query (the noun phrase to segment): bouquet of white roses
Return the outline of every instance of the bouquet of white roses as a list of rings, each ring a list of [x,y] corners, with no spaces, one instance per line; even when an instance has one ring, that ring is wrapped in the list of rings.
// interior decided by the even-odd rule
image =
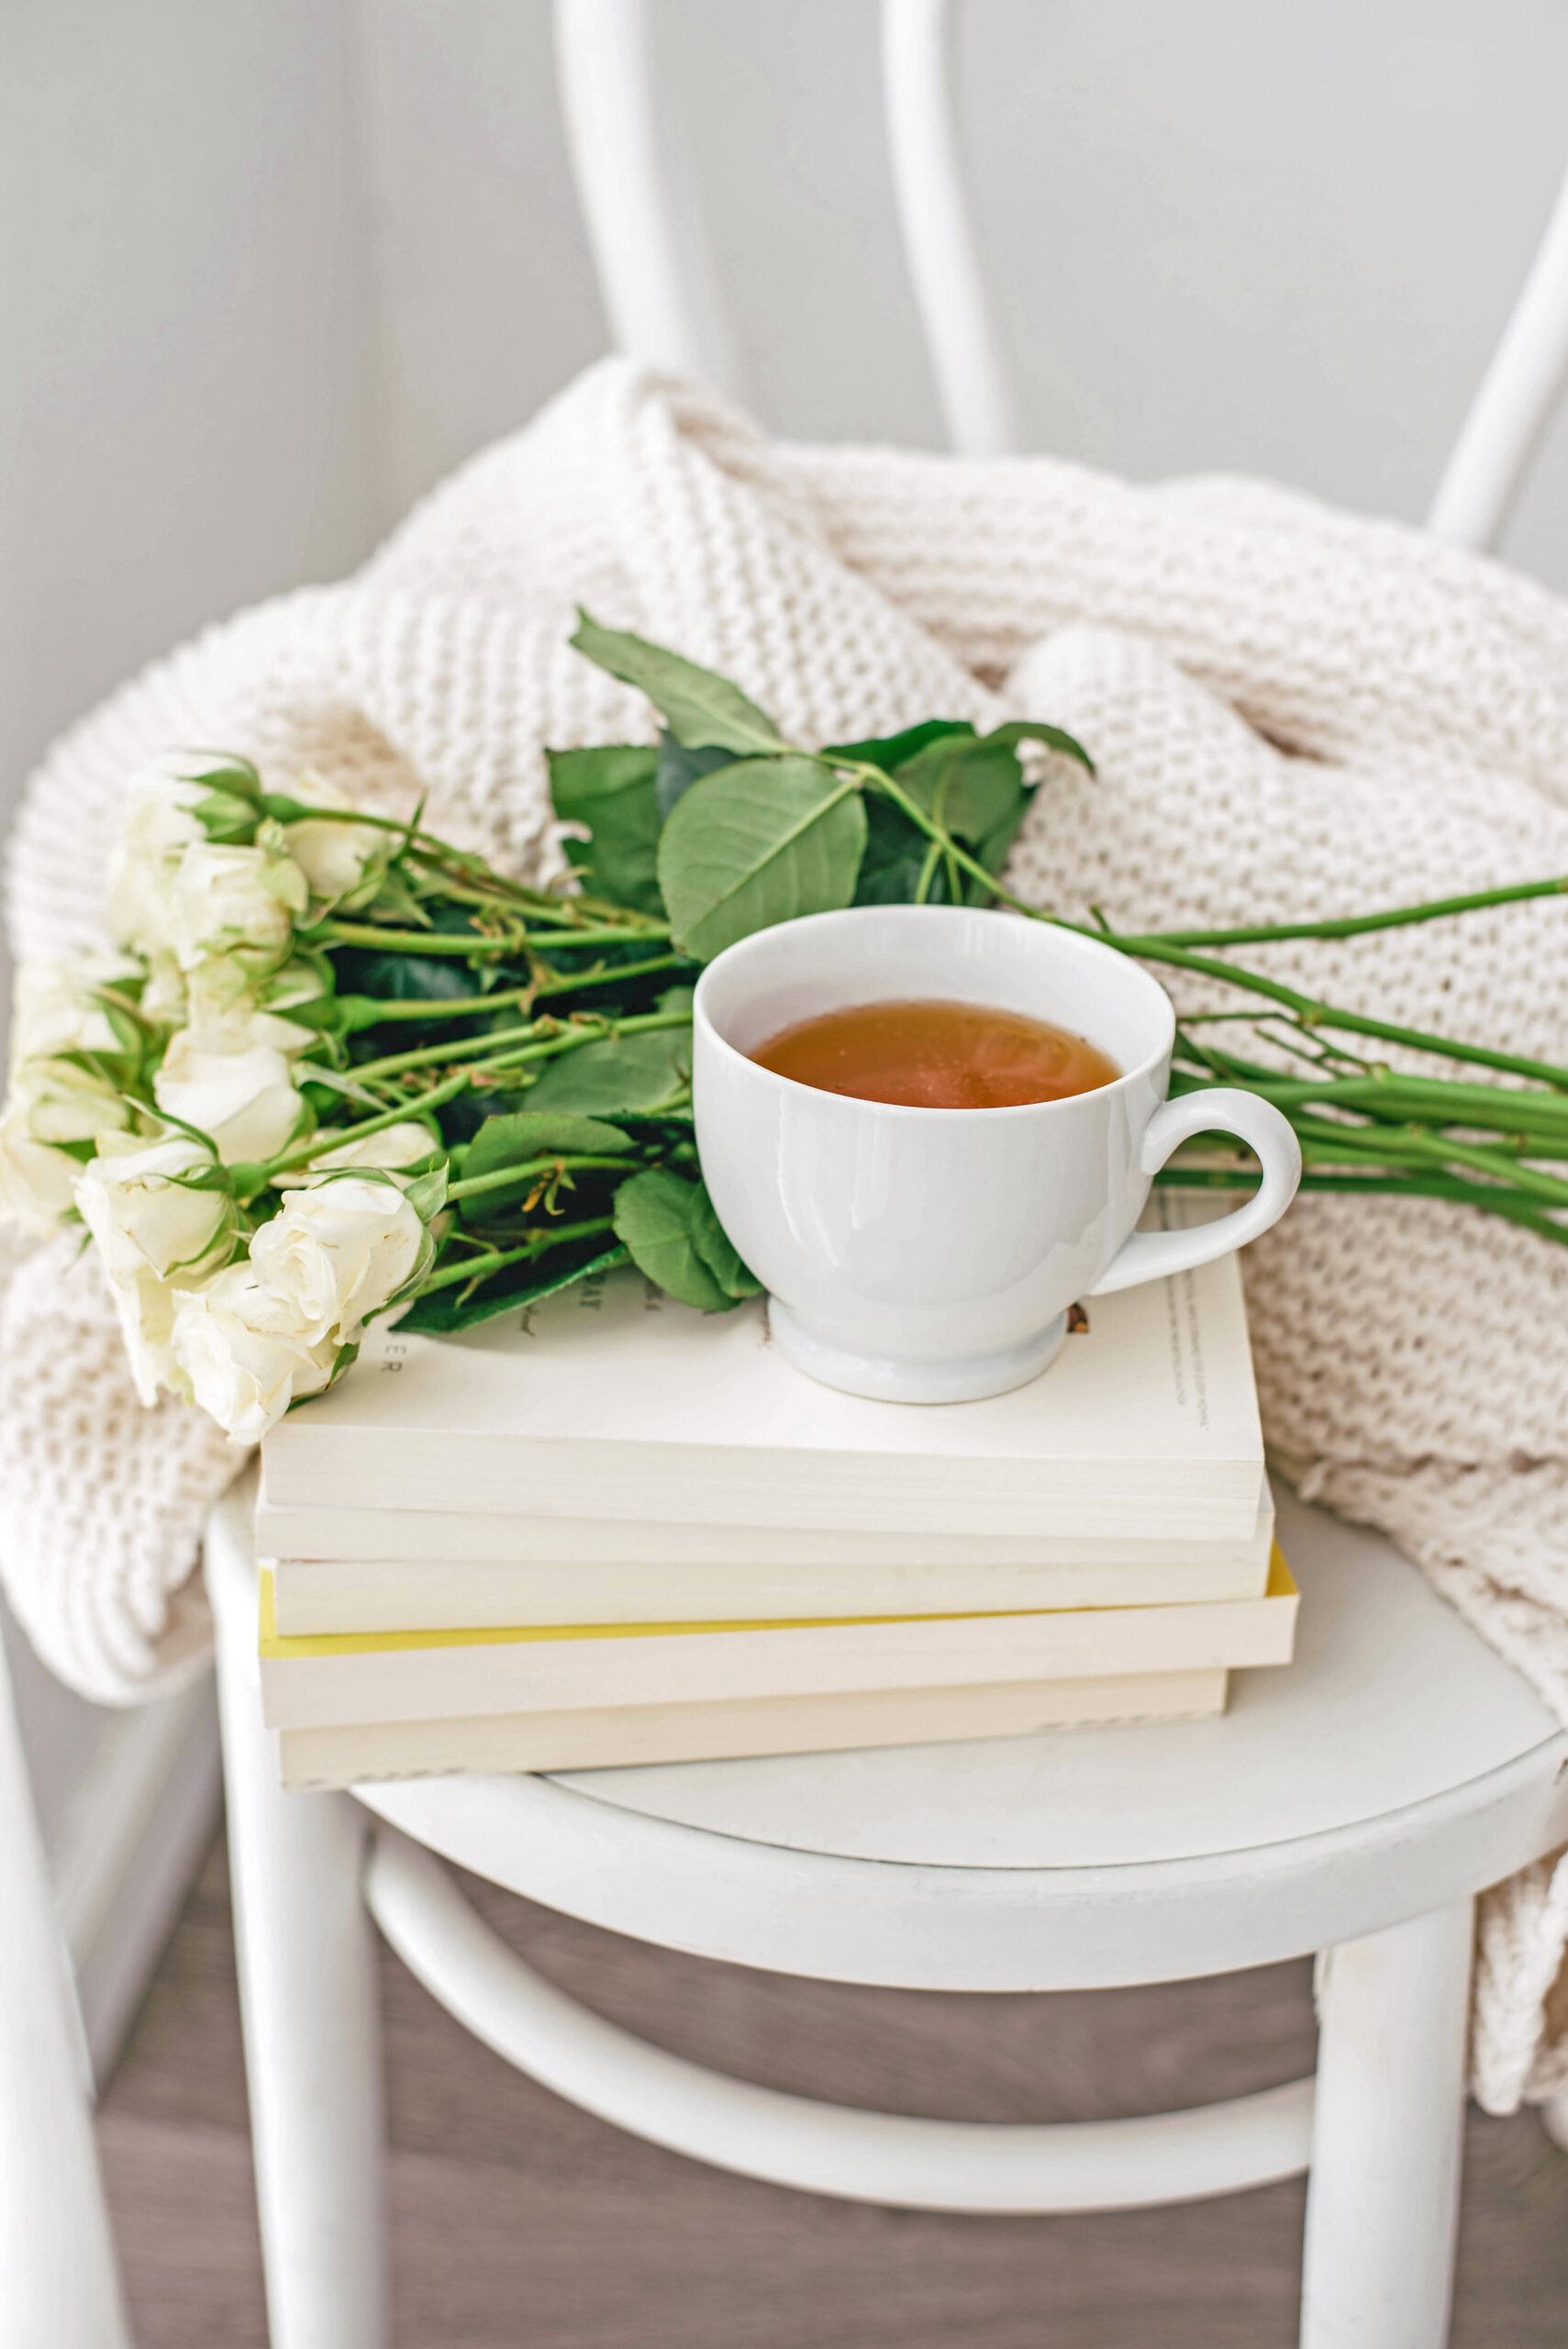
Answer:
[[[34,1229],[78,1224],[112,1286],[139,1393],[192,1398],[244,1444],[343,1372],[370,1318],[395,1309],[415,1328],[452,1332],[625,1259],[686,1304],[723,1310],[758,1288],[716,1219],[701,1180],[689,1107],[691,984],[703,962],[753,929],[854,902],[1003,902],[1030,916],[997,878],[1034,789],[1019,745],[1089,763],[1079,743],[1045,722],[1013,721],[984,737],[964,721],[931,720],[893,737],[812,751],[795,746],[733,685],[666,651],[584,619],[573,641],[588,658],[647,693],[665,721],[661,741],[550,753],[554,808],[580,845],[559,889],[526,887],[407,819],[338,803],[309,777],[279,795],[239,756],[176,756],[132,779],[106,912],[112,950],[19,972],[9,1091],[0,1122],[0,1212]],[[1218,956],[1248,941],[1374,930],[1560,889],[1555,880],[1333,922],[1230,931],[1097,936],[1134,955],[1240,992],[1246,1007],[1184,1018],[1172,1089],[1243,1084],[1283,1108],[1302,1139],[1307,1187],[1457,1198],[1562,1241],[1568,1184],[1568,1072],[1339,1010]],[[1369,1041],[1476,1065],[1486,1083],[1418,1076],[1365,1056]],[[1235,1186],[1248,1173],[1199,1148],[1163,1171],[1161,1180]]]

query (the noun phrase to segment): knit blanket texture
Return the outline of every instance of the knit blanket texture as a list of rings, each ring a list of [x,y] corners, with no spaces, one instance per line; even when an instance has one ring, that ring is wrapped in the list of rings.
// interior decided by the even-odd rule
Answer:
[[[978,463],[887,450],[779,444],[707,393],[616,360],[593,367],[519,434],[478,456],[426,500],[354,578],[280,596],[213,629],[126,685],[56,745],[26,789],[5,876],[9,942],[18,957],[57,956],[99,940],[105,871],[128,774],[156,754],[188,746],[243,751],[283,790],[308,765],[350,798],[406,810],[425,792],[429,825],[527,878],[558,870],[543,748],[654,739],[649,705],[568,649],[575,603],[731,676],[797,740],[821,742],[888,733],[926,717],[1048,718],[1072,729],[1097,761],[1093,781],[1056,761],[1019,837],[1007,878],[1024,895],[1077,919],[1101,906],[1122,930],[1325,918],[1568,871],[1568,604],[1498,564],[1252,480],[1208,478],[1143,487],[1044,457]],[[1568,1722],[1568,1249],[1440,1200],[1307,1197],[1244,1259],[1264,1426],[1274,1456],[1307,1496],[1387,1532]],[[0,1258],[0,1567],[14,1608],[46,1662],[84,1695],[122,1704],[167,1689],[204,1665],[210,1629],[196,1572],[204,1515],[239,1465],[219,1431],[190,1408],[138,1404],[95,1265],[61,1239]],[[1548,898],[1360,939],[1249,949],[1253,964],[1349,1007],[1553,1062],[1568,1058],[1568,970],[1562,904]],[[1473,2073],[1493,2110],[1568,2091],[1568,1862],[1560,1856],[1487,1894],[1481,1910]]]

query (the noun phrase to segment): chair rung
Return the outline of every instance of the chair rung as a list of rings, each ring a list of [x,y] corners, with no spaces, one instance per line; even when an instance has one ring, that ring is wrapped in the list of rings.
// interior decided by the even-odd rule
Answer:
[[[1022,2215],[1141,2207],[1215,2197],[1297,2174],[1308,2165],[1314,2087],[1310,2077],[1225,2103],[1179,2112],[1107,2121],[1020,2125],[962,2122],[870,2112],[812,2101],[720,2075],[643,2042],[586,2009],[539,1975],[479,1918],[439,1859],[384,1825],[377,1830],[366,1886],[368,1903],[388,1942],[432,1995],[486,2045],[549,2088],[615,2125],[693,2158],[782,2186],[857,2200],[909,2208]]]

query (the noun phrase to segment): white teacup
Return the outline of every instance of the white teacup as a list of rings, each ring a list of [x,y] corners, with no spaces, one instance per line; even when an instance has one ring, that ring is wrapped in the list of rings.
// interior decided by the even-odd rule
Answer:
[[[711,963],[695,990],[693,1087],[702,1167],[717,1213],[734,1245],[768,1290],[773,1341],[796,1367],[832,1386],[875,1398],[929,1403],[975,1399],[1024,1384],[1055,1358],[1072,1303],[1206,1263],[1260,1235],[1282,1216],[1300,1181],[1300,1151],[1291,1126],[1273,1107],[1241,1090],[1218,1089],[1166,1101],[1175,1016],[1165,991],[1128,956],[1074,932],[996,911],[893,905],[822,914],[753,933]],[[1098,1045],[1123,1073],[1112,1083],[1058,1100],[1004,1108],[942,1109],[879,1103],[812,1087],[763,1068],[748,1055],[785,1026],[857,1003],[920,998],[965,1001],[1042,1018]],[[1135,1232],[1155,1172],[1183,1139],[1217,1130],[1233,1133],[1256,1153],[1263,1171],[1258,1191],[1227,1217],[1181,1231]]]

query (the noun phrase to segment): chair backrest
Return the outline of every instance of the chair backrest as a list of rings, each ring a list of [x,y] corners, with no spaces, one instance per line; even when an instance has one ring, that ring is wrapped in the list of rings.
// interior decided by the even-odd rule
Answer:
[[[735,376],[721,299],[693,210],[679,184],[672,140],[661,139],[654,72],[652,0],[556,0],[556,45],[568,145],[600,284],[617,347],[731,386]],[[951,448],[963,455],[1014,453],[1023,446],[1018,410],[962,175],[952,0],[881,0],[884,95],[893,184],[909,273]],[[1497,546],[1568,379],[1568,181],[1566,177],[1540,247],[1460,430],[1426,519],[1429,529],[1453,544],[1488,551]]]

